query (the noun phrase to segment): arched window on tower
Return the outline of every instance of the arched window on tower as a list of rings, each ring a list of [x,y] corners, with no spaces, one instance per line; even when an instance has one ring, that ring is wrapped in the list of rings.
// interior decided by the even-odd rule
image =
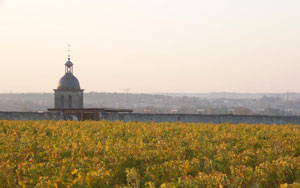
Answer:
[[[60,98],[60,107],[63,108],[64,108],[64,98],[63,94]]]
[[[71,108],[72,108],[72,98],[71,94],[68,98],[68,107]]]

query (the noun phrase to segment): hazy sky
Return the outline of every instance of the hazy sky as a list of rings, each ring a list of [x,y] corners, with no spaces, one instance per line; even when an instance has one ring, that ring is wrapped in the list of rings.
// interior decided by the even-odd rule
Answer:
[[[80,81],[81,87],[87,91],[122,92],[124,88],[130,88],[134,92],[214,92],[218,91],[241,92],[280,92],[291,91],[300,92],[300,0],[137,0],[0,0],[0,92],[50,92],[57,87],[57,83],[64,73],[64,64],[67,59],[67,45],[71,43],[71,59],[74,64],[74,74]]]

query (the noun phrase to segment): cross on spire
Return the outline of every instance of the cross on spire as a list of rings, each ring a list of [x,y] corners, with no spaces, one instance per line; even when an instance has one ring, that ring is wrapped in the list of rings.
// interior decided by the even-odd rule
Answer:
[[[68,45],[68,61],[70,61],[70,47],[71,47],[69,43]]]
[[[70,44],[68,44],[68,60],[65,64],[65,73],[71,73],[72,75],[73,71],[73,64],[70,60]]]

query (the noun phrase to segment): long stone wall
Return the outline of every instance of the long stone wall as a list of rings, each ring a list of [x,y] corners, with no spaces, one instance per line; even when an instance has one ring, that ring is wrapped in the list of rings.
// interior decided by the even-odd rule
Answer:
[[[232,123],[236,124],[241,123],[258,124],[256,123],[271,124],[296,124],[300,125],[300,116],[261,116],[255,115],[251,116],[245,115],[208,115],[186,114],[149,114],[127,113],[104,113],[101,115],[101,119],[112,121],[117,121],[119,120],[127,122],[131,121],[146,122],[152,121],[155,122],[192,122],[215,123]]]
[[[132,121],[145,122],[191,122],[216,123],[232,123],[236,124],[241,123],[255,124],[259,123],[268,124],[295,124],[300,125],[300,116],[261,116],[255,115],[251,116],[245,115],[208,115],[186,114],[150,114],[128,113],[120,113],[108,112],[104,112],[100,114],[100,120],[115,121],[123,121],[128,122]],[[53,112],[41,112],[43,113],[35,112],[0,112],[0,120],[64,120],[64,115],[60,112],[57,113]]]
[[[63,114],[59,112],[58,113],[46,112],[38,113],[40,112],[0,112],[0,120],[62,120],[63,118]]]

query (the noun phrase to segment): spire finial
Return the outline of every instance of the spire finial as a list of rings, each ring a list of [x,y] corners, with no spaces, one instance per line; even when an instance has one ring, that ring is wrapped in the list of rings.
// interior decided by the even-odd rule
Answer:
[[[70,47],[71,47],[69,43],[68,45],[68,61],[70,61]]]

